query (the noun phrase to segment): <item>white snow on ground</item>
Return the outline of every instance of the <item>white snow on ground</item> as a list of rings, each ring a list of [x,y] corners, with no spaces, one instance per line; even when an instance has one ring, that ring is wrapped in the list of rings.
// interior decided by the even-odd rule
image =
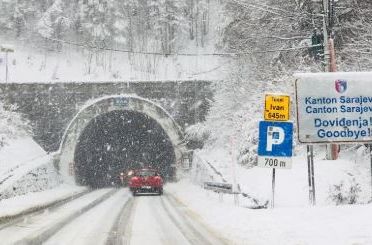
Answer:
[[[96,60],[89,61],[89,51],[73,47],[65,46],[62,52],[53,52],[37,51],[37,49],[30,47],[26,48],[24,44],[11,41],[15,48],[15,52],[9,54],[8,62],[9,72],[8,82],[49,82],[68,81],[121,80],[168,80],[203,79],[207,78],[212,79],[220,79],[223,73],[226,73],[226,64],[221,59],[216,56],[172,56],[168,57],[136,54],[131,54],[131,60],[128,59],[128,55],[121,53],[107,51],[100,53],[98,64]],[[0,64],[0,82],[5,82],[5,57]],[[205,53],[204,49],[196,52],[194,53]]]
[[[35,207],[45,206],[58,200],[61,200],[68,197],[86,190],[86,187],[80,187],[73,185],[62,184],[55,188],[40,192],[33,192],[23,195],[14,197],[9,199],[1,200],[0,203],[1,208],[0,211],[0,217],[9,216],[18,214]]]
[[[0,230],[1,244],[15,244],[19,241],[22,245],[22,239],[26,238],[33,238],[48,230],[53,226],[59,223],[65,219],[70,219],[72,215],[76,216],[76,213],[81,211],[85,207],[101,197],[111,191],[113,189],[101,189],[92,192],[79,198],[67,203],[67,204],[50,211],[48,215],[39,214],[41,215],[30,216],[25,220],[23,226],[10,226]],[[25,226],[29,229],[24,229]]]
[[[53,188],[62,182],[52,164],[53,156],[48,154],[30,137],[24,137],[15,139],[9,141],[7,145],[2,148],[0,152],[0,199],[5,199],[17,195],[21,195],[31,191],[33,192]]]
[[[234,244],[277,245],[306,244],[306,245],[353,244],[364,245],[372,244],[372,221],[369,216],[372,211],[372,205],[319,206],[315,207],[277,207],[274,209],[264,209],[254,210],[243,207],[244,202],[241,197],[240,206],[234,206],[232,197],[224,194],[222,202],[219,198],[218,194],[204,190],[186,180],[180,181],[182,182],[167,185],[165,190],[171,193],[175,196],[192,210],[207,224],[213,229],[224,236]]]
[[[344,184],[344,191],[347,192],[349,187],[355,182],[359,184],[361,190],[358,194],[357,203],[367,203],[371,198],[370,159],[364,146],[361,146],[357,151],[355,146],[344,147],[340,154],[340,158],[336,161],[325,160],[325,155],[324,148],[316,145],[315,150],[314,167],[317,205],[329,205],[334,203],[330,198],[331,191],[335,185]],[[308,175],[306,154],[304,147],[299,147],[297,156],[293,157],[293,164],[292,169],[280,169],[276,171],[276,188],[275,205],[278,207],[302,207],[308,205]],[[271,200],[271,187],[272,173],[271,169],[254,167],[249,169],[236,165],[236,169],[237,182],[243,191],[261,200]],[[217,149],[206,153],[205,151],[198,153],[202,159],[207,159],[224,175],[228,182],[232,183],[232,159],[226,151],[226,149]],[[216,181],[221,181],[217,177]]]
[[[122,208],[131,196],[129,193],[128,189],[121,189],[115,194],[103,203],[93,208],[64,227],[54,235],[46,242],[43,244],[50,245],[58,245],[71,244],[81,245],[85,244],[89,245],[94,244],[104,244]],[[84,227],[84,230],[79,228]]]
[[[35,159],[46,155],[46,152],[30,137],[23,137],[25,138],[20,138],[13,140],[9,140],[8,144],[1,148],[0,153],[0,177],[5,173],[11,170],[19,167]]]
[[[293,168],[286,170],[276,170],[276,179],[275,209],[249,209],[253,206],[249,199],[239,196],[239,205],[235,207],[232,195],[222,195],[202,189],[202,182],[208,180],[221,181],[218,176],[200,167],[196,169],[198,164],[194,165],[189,177],[182,180],[178,183],[167,184],[164,190],[173,194],[201,217],[204,222],[225,236],[235,244],[275,245],[306,244],[322,245],[335,244],[372,244],[372,221],[369,216],[372,211],[372,204],[367,204],[371,199],[371,188],[370,161],[367,149],[363,146],[343,146],[339,159],[335,161],[325,160],[324,148],[320,146],[315,146],[315,156],[314,163],[317,206],[310,206],[309,202],[307,162],[303,147],[299,146],[296,150],[300,153],[293,158]],[[250,169],[236,166],[237,180],[243,192],[247,193],[261,200],[271,200],[271,187],[272,173],[271,169],[254,167]],[[230,184],[232,180],[232,160],[224,148],[213,151],[197,153],[200,158],[209,160],[222,173]],[[332,187],[344,182],[344,186],[340,192],[344,197],[349,195],[350,187],[357,183],[361,189],[356,196],[358,204],[336,206],[330,195],[337,193]],[[200,175],[207,176],[204,180]]]

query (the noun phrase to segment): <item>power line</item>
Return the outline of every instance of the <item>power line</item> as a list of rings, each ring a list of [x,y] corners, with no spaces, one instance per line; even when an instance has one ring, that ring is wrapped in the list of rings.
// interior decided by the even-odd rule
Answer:
[[[353,53],[365,55],[372,55],[372,52],[367,51],[353,50],[350,50],[346,51],[340,51],[337,53],[342,54],[349,55],[350,57],[351,53]]]
[[[245,55],[265,53],[282,52],[297,51],[295,50],[309,49],[309,48],[321,46],[321,44],[298,47],[287,48],[277,49],[272,49],[255,51],[243,52],[237,52],[215,53],[171,53],[151,52],[135,51],[129,50],[110,48],[94,46],[89,45],[80,43],[58,39],[50,38],[45,38],[45,39],[56,42],[63,43],[75,46],[93,49],[109,51],[138,54],[148,55],[165,56],[220,56],[231,57]]]
[[[224,67],[229,63],[231,62],[229,61],[225,62],[224,63],[217,66],[211,69],[203,71],[201,71],[194,73],[188,74],[192,76],[197,76],[213,72],[220,69],[220,68]]]

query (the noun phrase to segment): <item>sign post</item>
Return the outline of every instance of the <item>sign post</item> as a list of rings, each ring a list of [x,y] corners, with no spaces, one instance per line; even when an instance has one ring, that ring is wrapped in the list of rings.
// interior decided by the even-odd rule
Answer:
[[[258,157],[258,167],[269,168],[273,168],[272,177],[272,201],[271,205],[274,209],[275,185],[275,168],[284,169],[290,169],[292,165],[292,160],[293,130],[293,123],[289,122],[280,122],[260,121],[259,126],[259,134]]]
[[[313,146],[311,145],[307,145],[307,155],[308,171],[308,175],[309,193],[309,203],[313,205],[315,205],[315,188],[314,177],[314,173],[313,150]]]
[[[298,139],[300,143],[309,144],[361,143],[370,144],[372,140],[372,72],[334,72],[330,73],[307,73],[296,74],[297,79],[295,83],[296,95],[297,119]],[[315,193],[314,172],[312,146],[309,146],[308,156],[309,172],[309,179],[311,175],[311,202],[315,205]],[[371,163],[371,183],[372,181],[372,161]]]
[[[14,48],[12,46],[8,45],[1,45],[0,47],[0,51],[3,52],[5,52],[5,64],[6,62],[5,70],[6,68],[5,73],[5,82],[8,82],[8,79],[9,75],[8,77],[9,72],[8,65],[8,53],[10,52],[14,52]]]
[[[275,200],[275,188],[276,168],[285,169],[290,169],[292,165],[292,161],[293,129],[293,123],[288,122],[290,113],[290,98],[288,95],[266,94],[265,99],[264,121],[259,121],[259,134],[258,157],[258,167],[267,168],[272,168],[272,198],[271,207],[274,208]]]
[[[371,199],[372,197],[372,144],[369,144],[370,156],[370,167],[371,181]]]
[[[275,204],[275,168],[273,168],[272,171],[272,200],[271,207],[274,208]]]
[[[314,156],[313,149],[313,145],[311,145],[309,146],[310,150],[310,155],[311,171],[312,188],[312,204],[315,205],[316,205],[316,200],[315,189],[314,172],[314,159],[313,161]]]
[[[314,170],[314,162],[313,160],[314,156],[313,149],[313,145],[307,145],[307,155],[308,171],[308,175],[309,193],[309,202],[311,205],[315,205],[316,201],[315,192]]]

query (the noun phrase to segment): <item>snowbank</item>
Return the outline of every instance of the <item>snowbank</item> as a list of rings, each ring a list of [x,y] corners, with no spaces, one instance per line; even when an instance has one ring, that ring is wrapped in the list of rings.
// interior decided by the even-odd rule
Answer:
[[[370,161],[366,151],[362,145],[359,151],[355,151],[355,146],[341,151],[340,159],[336,161],[325,160],[324,146],[315,146],[315,152],[314,164],[316,193],[317,205],[323,206],[336,204],[332,197],[335,192],[334,187],[343,183],[343,190],[340,191],[346,196],[351,186],[359,185],[360,190],[357,194],[357,203],[367,203],[371,198],[371,192]],[[292,169],[281,169],[276,171],[276,184],[275,207],[301,207],[309,205],[308,176],[306,153],[304,151],[303,147],[298,147],[299,154],[293,158],[293,164]],[[258,167],[248,168],[236,164],[236,174],[237,182],[243,191],[264,202],[264,200],[271,200],[272,190],[271,186],[272,174],[271,169]],[[229,183],[233,183],[233,166],[232,164],[233,160],[227,149],[216,149],[213,151],[205,151],[197,152],[201,158],[206,159],[227,179]]]
[[[59,200],[61,200],[83,191],[87,188],[85,187],[79,187],[72,185],[63,184],[55,188],[40,192],[33,192],[23,195],[0,201],[1,208],[0,211],[0,218],[7,216],[13,216],[26,211],[39,207],[47,206],[48,205]]]
[[[0,149],[0,178],[8,173],[13,171],[23,165],[33,160],[46,155],[46,152],[30,137],[24,137],[22,138],[14,139],[9,141],[7,145]]]
[[[224,195],[222,201],[217,194],[212,192],[203,190],[198,186],[194,185],[187,180],[184,180],[178,183],[166,184],[165,190],[173,195],[196,213],[195,217],[200,217],[202,221],[213,229],[219,234],[223,234],[233,244],[278,245],[296,245],[300,244],[315,245],[326,245],[330,244],[347,245],[353,244],[364,245],[372,244],[372,221],[367,214],[372,213],[372,205],[355,205],[306,207],[278,207],[274,209],[263,209],[255,210],[244,208],[244,200],[241,199],[240,206],[235,206],[231,195]]]
[[[0,200],[5,199],[30,192],[36,192],[52,188],[60,184],[62,181],[53,164],[53,156],[47,154],[31,137],[25,137],[12,140],[6,146],[1,149],[0,154],[1,167],[0,170]]]

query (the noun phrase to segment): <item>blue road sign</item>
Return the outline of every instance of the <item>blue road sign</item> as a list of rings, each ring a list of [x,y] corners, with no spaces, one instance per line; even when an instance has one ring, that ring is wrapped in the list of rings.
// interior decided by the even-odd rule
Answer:
[[[292,157],[293,132],[293,123],[289,122],[280,122],[264,121],[260,121],[259,126],[259,136],[258,155],[261,156],[286,157]]]

